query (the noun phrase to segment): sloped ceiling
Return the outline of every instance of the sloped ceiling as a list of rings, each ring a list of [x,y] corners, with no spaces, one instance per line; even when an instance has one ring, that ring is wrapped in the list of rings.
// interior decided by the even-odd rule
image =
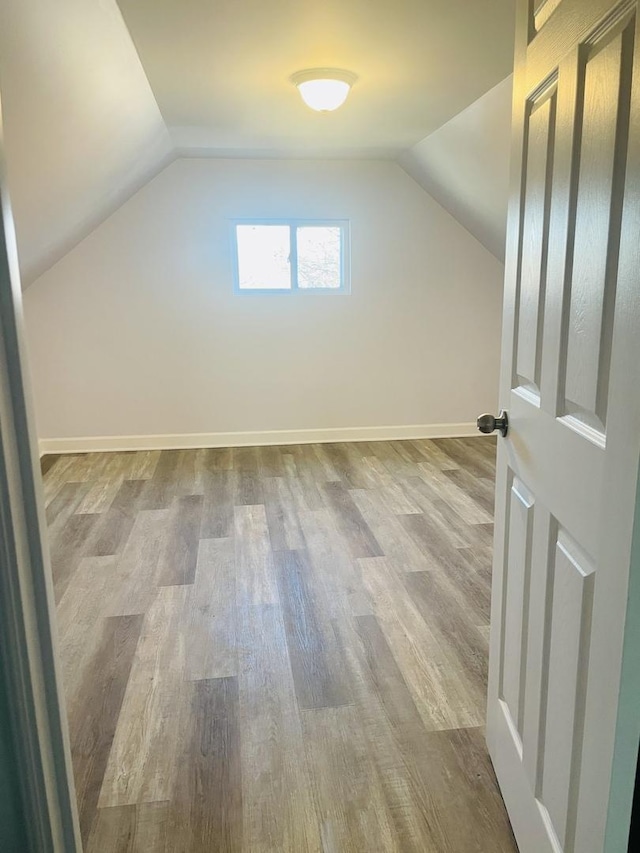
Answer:
[[[514,0],[267,0],[118,0],[164,117],[179,149],[223,156],[370,156],[392,156],[423,139],[504,78],[513,68]],[[315,66],[345,67],[360,76],[345,108],[329,114],[317,114],[305,107],[288,78],[294,71]]]
[[[2,0],[0,7],[0,70],[5,154],[23,281],[25,285],[56,261],[165,164],[172,151],[171,140],[136,51],[115,0]]]
[[[509,136],[506,82],[472,103],[509,72],[513,58],[514,0],[322,0],[120,0],[0,0],[0,85],[8,177],[17,235],[23,287],[51,266],[176,156],[279,157],[399,157],[406,170],[492,252],[501,258],[506,204],[506,169]],[[360,75],[345,109],[319,115],[306,108],[288,79],[291,72],[314,65],[343,66]]]
[[[512,80],[511,75],[489,91],[443,126],[400,156],[399,162],[410,175],[488,249],[499,259],[504,260],[507,209],[509,192],[509,177]]]

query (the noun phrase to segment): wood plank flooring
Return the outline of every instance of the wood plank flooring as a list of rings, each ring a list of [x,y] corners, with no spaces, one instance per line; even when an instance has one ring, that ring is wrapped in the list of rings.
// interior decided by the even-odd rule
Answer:
[[[482,439],[441,440],[92,454],[44,458],[43,467],[62,663],[83,840],[88,853],[308,853],[505,853],[516,849],[483,740],[487,660],[495,442]]]

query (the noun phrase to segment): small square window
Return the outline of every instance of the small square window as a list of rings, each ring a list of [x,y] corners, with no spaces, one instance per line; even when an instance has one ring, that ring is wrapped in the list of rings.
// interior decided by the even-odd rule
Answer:
[[[236,221],[233,226],[235,265],[235,288],[237,292],[348,292],[348,223],[344,221],[296,221]]]

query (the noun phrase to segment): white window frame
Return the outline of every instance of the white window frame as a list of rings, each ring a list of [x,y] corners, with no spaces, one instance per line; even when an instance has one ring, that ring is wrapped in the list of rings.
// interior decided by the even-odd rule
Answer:
[[[232,258],[233,262],[234,293],[242,295],[291,295],[295,294],[316,295],[344,295],[350,293],[350,221],[345,219],[300,219],[296,218],[284,219],[253,219],[234,219],[230,221],[231,225]],[[239,277],[239,258],[237,236],[238,225],[253,226],[267,225],[274,226],[288,226],[290,237],[290,262],[291,288],[241,288]],[[298,283],[298,272],[296,231],[299,227],[340,227],[340,248],[341,254],[340,277],[340,288],[299,288]]]

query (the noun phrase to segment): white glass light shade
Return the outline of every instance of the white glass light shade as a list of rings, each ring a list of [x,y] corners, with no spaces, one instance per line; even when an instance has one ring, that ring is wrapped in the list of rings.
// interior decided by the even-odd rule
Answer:
[[[345,101],[353,84],[357,78],[353,73],[337,69],[320,68],[302,71],[292,76],[291,80],[297,87],[304,102],[312,109],[319,111],[333,111],[342,105]]]

